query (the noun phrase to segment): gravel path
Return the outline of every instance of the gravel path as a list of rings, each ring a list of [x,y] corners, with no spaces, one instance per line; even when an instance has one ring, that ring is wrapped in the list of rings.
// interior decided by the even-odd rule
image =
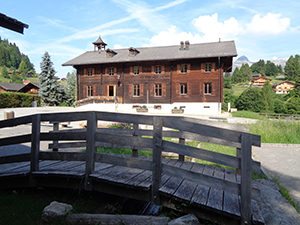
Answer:
[[[255,159],[261,162],[262,168],[266,174],[270,177],[274,177],[278,178],[281,184],[288,189],[293,199],[297,202],[300,208],[300,145],[284,144],[262,144],[262,148],[253,148],[253,155]]]

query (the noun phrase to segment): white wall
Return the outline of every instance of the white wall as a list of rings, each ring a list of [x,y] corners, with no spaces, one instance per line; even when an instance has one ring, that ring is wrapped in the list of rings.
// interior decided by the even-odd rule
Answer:
[[[136,109],[131,108],[134,105],[139,105],[141,106],[146,105],[148,109],[148,113],[151,114],[171,114],[171,110],[175,107],[180,108],[181,106],[185,107],[184,110],[184,114],[199,115],[208,115],[210,116],[215,115],[219,115],[221,112],[221,103],[214,102],[206,103],[184,103],[176,102],[178,103],[169,104],[121,104],[105,103],[100,104],[98,103],[85,105],[78,108],[86,110],[92,110],[112,112],[135,113],[136,113]],[[162,109],[154,109],[154,105],[160,105]]]

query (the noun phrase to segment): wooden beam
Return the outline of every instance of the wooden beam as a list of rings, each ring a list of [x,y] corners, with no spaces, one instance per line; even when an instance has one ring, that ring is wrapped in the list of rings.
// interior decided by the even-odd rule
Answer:
[[[37,115],[32,116],[32,127],[31,146],[31,163],[30,170],[31,172],[38,171],[39,169],[39,161],[40,143],[40,126],[41,118],[40,114],[35,114]]]
[[[87,123],[86,142],[86,152],[87,156],[85,174],[85,187],[87,188],[89,184],[89,183],[88,179],[90,174],[93,173],[95,166],[95,135],[97,127],[97,123],[96,114],[95,112],[89,112],[87,115]]]
[[[26,135],[21,135],[9,137],[3,138],[0,139],[0,146],[4,146],[11,145],[15,144],[26,143],[31,141],[31,136],[33,135],[29,134],[24,134]]]
[[[158,117],[153,117],[153,145],[152,166],[152,200],[153,202],[158,204],[159,202],[159,189],[161,185],[162,164],[161,162],[162,144],[162,132],[163,122],[162,118]]]
[[[249,134],[243,134],[241,138],[242,139],[241,156],[241,224],[251,224],[251,185],[252,157],[251,158],[252,152],[251,144],[252,142],[252,136]]]
[[[19,162],[30,161],[30,153],[26,153],[22,154],[12,155],[5,156],[1,156],[0,159],[0,164],[10,163]]]

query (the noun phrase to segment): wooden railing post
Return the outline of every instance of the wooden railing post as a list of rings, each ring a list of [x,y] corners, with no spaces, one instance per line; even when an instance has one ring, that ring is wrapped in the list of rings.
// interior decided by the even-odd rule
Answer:
[[[32,116],[32,124],[31,147],[31,163],[30,170],[31,172],[38,171],[39,169],[39,160],[40,142],[40,123],[41,115],[39,114],[37,114]]]
[[[241,223],[242,225],[247,224],[251,224],[251,178],[252,148],[252,136],[249,134],[245,133],[241,135]]]
[[[138,136],[137,133],[137,132],[139,128],[139,124],[135,123],[133,123],[133,136]],[[132,157],[138,157],[138,149],[134,146],[132,150]]]
[[[59,151],[58,150],[58,140],[53,140],[53,149],[51,149],[55,152]],[[55,131],[59,131],[59,122],[53,122],[53,129],[54,133]]]
[[[153,145],[152,166],[152,202],[157,203],[159,203],[159,190],[161,182],[161,175],[162,167],[161,163],[162,143],[162,130],[163,122],[161,117],[155,117],[157,116],[153,117]]]
[[[185,156],[180,154],[179,153],[178,160],[182,162],[185,160]],[[181,144],[185,145],[185,138],[181,138],[180,136],[179,140],[179,144]]]
[[[94,171],[95,165],[95,135],[97,127],[97,123],[96,114],[95,112],[88,112],[87,117],[87,125],[86,144],[86,153],[87,155],[86,160],[85,179],[85,187],[87,188],[89,184],[89,175]]]

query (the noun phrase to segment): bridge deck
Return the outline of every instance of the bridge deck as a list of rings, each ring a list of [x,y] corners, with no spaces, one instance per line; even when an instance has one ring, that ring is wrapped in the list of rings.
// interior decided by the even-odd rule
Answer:
[[[213,212],[213,216],[222,215],[222,220],[224,220],[224,215],[230,221],[235,221],[238,225],[240,216],[240,196],[222,190],[217,186],[211,187],[198,184],[190,181],[178,176],[171,176],[163,174],[161,178],[161,186],[159,190],[160,198],[163,204],[168,207],[172,205],[178,210],[183,204],[185,211],[204,211],[206,215]],[[31,186],[32,176],[37,186],[45,186],[69,188],[83,188],[83,182],[85,175],[85,162],[81,161],[72,161],[44,160],[40,162],[40,167],[39,171],[35,172],[30,177],[30,162],[25,162],[5,164],[0,165],[0,174],[1,188],[10,187],[15,184],[15,187]],[[95,170],[89,177],[89,183],[91,190],[143,200],[151,200],[152,171],[126,167],[110,164],[97,162],[95,166]],[[190,162],[181,162],[177,160],[163,159],[163,163],[177,167],[182,169],[204,174],[239,183],[241,177],[231,170],[228,170]],[[263,224],[263,220],[256,205],[256,201],[252,201],[252,208],[253,216],[252,220],[254,224]]]

